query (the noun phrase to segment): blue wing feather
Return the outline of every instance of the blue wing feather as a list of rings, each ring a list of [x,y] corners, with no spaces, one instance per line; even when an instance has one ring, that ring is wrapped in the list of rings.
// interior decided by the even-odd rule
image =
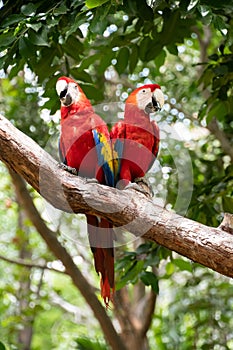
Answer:
[[[97,156],[98,160],[98,165],[103,169],[105,177],[106,184],[112,187],[115,187],[114,170],[112,152],[111,145],[110,143],[103,134],[99,133],[96,129],[93,129],[92,132],[96,147]]]
[[[118,139],[115,139],[112,145],[113,159],[114,165],[115,181],[115,185],[119,180],[120,173],[121,167],[121,161],[123,157],[123,153],[124,143],[122,140]]]

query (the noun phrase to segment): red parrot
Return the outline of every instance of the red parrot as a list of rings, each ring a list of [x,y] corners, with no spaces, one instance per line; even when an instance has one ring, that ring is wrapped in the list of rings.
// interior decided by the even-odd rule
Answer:
[[[97,179],[99,183],[114,186],[114,178],[112,156],[112,152],[109,132],[106,124],[94,111],[90,102],[78,84],[70,78],[64,76],[59,78],[56,85],[56,89],[61,102],[61,132],[59,144],[60,155],[63,163],[68,170],[75,168],[79,176]],[[88,235],[92,252],[94,256],[94,261],[96,272],[101,274],[101,294],[107,307],[112,298],[114,287],[114,260],[113,237],[113,231],[112,224],[102,218],[91,215],[86,215],[87,219]]]
[[[157,155],[159,147],[159,129],[156,122],[150,120],[150,114],[155,112],[161,109],[164,103],[164,97],[159,85],[155,84],[148,84],[138,88],[131,93],[127,99],[125,105],[124,120],[118,122],[112,127],[111,134],[113,153],[114,157],[118,158],[120,166],[117,171],[117,179],[120,180],[120,187],[125,187],[131,185],[131,182],[136,182],[145,176],[145,174],[151,167]],[[137,186],[135,183],[133,187]]]

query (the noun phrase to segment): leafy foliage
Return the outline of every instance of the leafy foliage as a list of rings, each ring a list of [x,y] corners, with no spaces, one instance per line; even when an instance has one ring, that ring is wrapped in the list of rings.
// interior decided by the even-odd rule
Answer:
[[[194,264],[192,273],[183,274],[181,278],[180,272],[173,274],[172,282],[168,282],[176,292],[171,295],[171,299],[167,311],[162,302],[161,307],[156,314],[154,320],[154,337],[155,341],[154,345],[159,347],[162,343],[166,349],[189,349],[194,346],[198,349],[208,349],[218,347],[225,349],[232,349],[231,318],[232,310],[231,298],[229,298],[232,288],[232,284],[225,279],[216,274],[212,275],[205,269]],[[163,286],[168,289],[168,284]]]
[[[146,286],[150,286],[157,295],[159,291],[158,278],[154,272],[152,268],[158,267],[161,261],[169,256],[171,256],[171,252],[164,248],[155,244],[148,242],[140,245],[135,251],[131,252],[126,251],[122,258],[117,259],[116,266],[116,272],[118,272],[117,278],[118,282],[116,288],[119,289],[126,285],[130,283],[134,284],[141,280]]]
[[[161,59],[165,54],[164,49],[174,55],[178,55],[178,46],[191,36],[193,26],[200,26],[201,22],[209,25],[222,34],[222,41],[220,47],[220,54],[216,53],[209,57],[210,62],[203,76],[200,81],[206,86],[211,84],[215,92],[206,103],[206,108],[215,110],[217,96],[221,101],[226,101],[226,96],[230,96],[232,85],[232,33],[230,3],[221,3],[220,8],[217,2],[198,1],[194,4],[188,1],[178,3],[174,1],[168,3],[164,1],[154,2],[149,6],[146,1],[127,1],[111,3],[110,1],[80,1],[75,0],[60,2],[41,2],[37,1],[24,3],[17,2],[16,6],[10,7],[7,2],[0,12],[1,25],[0,30],[0,49],[2,53],[0,60],[0,66],[13,77],[27,64],[38,77],[38,82],[46,87],[44,96],[52,99],[45,105],[54,112],[59,106],[52,101],[56,101],[53,87],[58,74],[71,75],[82,83],[85,92],[96,102],[100,101],[104,97],[103,81],[105,80],[104,73],[113,63],[118,74],[134,73],[139,61],[146,63],[153,62],[154,69],[158,69],[163,63]],[[230,100],[227,104],[224,116],[232,108]],[[90,89],[89,84],[94,85],[96,89]],[[13,66],[9,72],[9,65]],[[203,108],[203,114],[207,110]]]
[[[105,350],[107,349],[106,346],[102,345],[98,342],[94,342],[87,338],[80,338],[76,340],[77,344],[77,349],[80,350]]]

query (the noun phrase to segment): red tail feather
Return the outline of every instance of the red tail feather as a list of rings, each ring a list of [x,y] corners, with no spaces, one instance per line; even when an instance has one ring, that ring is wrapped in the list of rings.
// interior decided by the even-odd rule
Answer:
[[[98,274],[101,274],[101,280],[100,284],[101,290],[101,295],[107,307],[108,307],[110,301],[113,301],[114,289],[115,288],[114,281],[114,251],[113,244],[114,234],[113,229],[111,224],[105,220],[97,218],[98,217],[87,215],[88,231],[90,244],[94,257],[95,269]]]

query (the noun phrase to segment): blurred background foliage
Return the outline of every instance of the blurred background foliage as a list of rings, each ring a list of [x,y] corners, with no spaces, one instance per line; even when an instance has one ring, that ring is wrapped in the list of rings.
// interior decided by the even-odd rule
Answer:
[[[168,0],[118,0],[14,1],[0,1],[0,111],[17,127],[54,155],[59,131],[59,102],[55,90],[56,79],[62,75],[68,75],[77,80],[100,114],[111,124],[121,115],[123,103],[131,91],[141,84],[155,82],[161,85],[166,101],[163,111],[155,116],[161,131],[161,143],[159,156],[148,176],[155,194],[154,201],[168,209],[210,226],[218,226],[225,212],[233,213],[233,146],[233,33],[232,0]],[[233,349],[232,314],[232,281],[154,244],[133,239],[128,245],[119,246],[116,253],[117,293],[116,310],[109,311],[114,324],[122,335],[128,328],[138,336],[136,323],[142,324],[147,304],[152,305],[148,318],[148,326],[141,338],[139,349]],[[96,320],[78,292],[63,272],[63,267],[50,253],[18,203],[11,177],[6,168],[0,164],[0,260],[0,295],[0,349],[103,349],[107,349],[103,335]],[[85,222],[82,216],[55,214],[32,189],[28,187],[38,209],[50,228],[54,230],[88,280],[98,288],[98,281],[93,270],[91,254],[85,240],[86,234]],[[77,235],[82,244],[73,243]],[[126,346],[132,347],[125,337]],[[127,328],[122,318],[128,321]],[[25,266],[29,261],[33,266]]]

